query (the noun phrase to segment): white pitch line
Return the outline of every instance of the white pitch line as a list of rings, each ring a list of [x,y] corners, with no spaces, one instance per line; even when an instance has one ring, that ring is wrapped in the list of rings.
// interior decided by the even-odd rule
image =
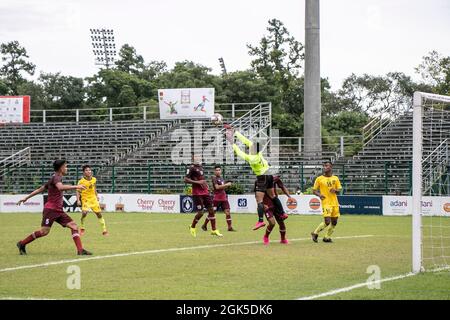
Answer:
[[[390,281],[393,281],[417,275],[420,273],[413,273],[411,272],[406,274],[395,276],[383,279],[376,281],[371,281],[370,283],[366,282],[347,287],[339,289],[332,290],[327,292],[315,295],[299,298],[295,300],[311,300],[328,296],[335,295],[341,293],[368,286],[369,284],[372,285]],[[442,267],[425,271],[428,272],[438,272],[448,270],[450,269],[450,265],[445,267]]]
[[[45,298],[29,297],[0,297],[0,300],[56,300],[58,299]]]
[[[39,264],[27,265],[15,267],[0,269],[0,273],[19,270],[36,268],[45,267],[64,264],[71,263],[76,263],[85,261],[106,259],[110,258],[123,257],[135,255],[140,255],[160,253],[193,250],[215,248],[221,247],[236,246],[256,244],[260,244],[262,241],[251,241],[249,242],[233,243],[223,244],[207,245],[188,247],[174,248],[158,249],[135,252],[122,253],[100,256],[95,256],[83,258],[63,260],[44,263]],[[355,236],[350,236],[336,237],[333,239],[347,239],[364,238],[371,237],[374,235],[359,235]],[[296,239],[291,239],[288,241],[297,241],[310,240],[310,238],[300,238]]]

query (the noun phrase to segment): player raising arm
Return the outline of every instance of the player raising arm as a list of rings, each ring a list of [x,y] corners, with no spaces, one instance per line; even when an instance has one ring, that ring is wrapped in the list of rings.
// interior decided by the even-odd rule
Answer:
[[[62,182],[62,177],[67,174],[67,164],[66,160],[55,160],[53,166],[55,172],[46,184],[37,189],[24,198],[18,201],[17,205],[24,203],[30,198],[47,190],[48,192],[48,196],[47,201],[44,206],[41,229],[34,232],[24,239],[18,242],[17,246],[21,255],[27,254],[26,249],[26,245],[38,238],[46,236],[50,231],[52,224],[56,221],[62,226],[70,229],[76,246],[78,255],[90,255],[93,254],[83,248],[78,231],[78,226],[72,219],[72,218],[63,211],[63,192],[67,190],[83,190],[86,188],[81,185],[71,186],[73,185],[64,185]]]
[[[233,128],[228,124],[223,125],[227,130],[226,135],[229,142],[233,144],[233,149],[236,154],[243,159],[248,162],[253,172],[256,176],[255,192],[255,196],[257,204],[258,217],[258,221],[252,230],[256,230],[266,225],[263,221],[264,215],[264,210],[263,199],[265,194],[267,194],[273,202],[276,209],[280,216],[284,218],[287,217],[280,201],[274,192],[273,176],[266,173],[270,167],[268,163],[264,158],[262,152],[259,147],[259,143],[254,144],[254,143],[245,137],[239,132],[235,130],[234,134],[240,141],[250,148],[250,154],[248,154],[239,149],[237,145],[233,143]]]

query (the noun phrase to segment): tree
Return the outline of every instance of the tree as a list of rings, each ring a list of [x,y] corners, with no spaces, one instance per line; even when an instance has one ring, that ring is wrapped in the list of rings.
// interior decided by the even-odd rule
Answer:
[[[415,68],[416,73],[420,74],[423,80],[423,84],[431,87],[430,89],[433,93],[445,95],[450,95],[450,56],[444,57],[436,51],[432,51],[426,56],[424,56],[422,62],[419,66]]]
[[[27,60],[28,56],[25,48],[20,46],[19,41],[12,41],[5,44],[0,44],[0,51],[2,55],[3,66],[0,69],[0,74],[4,79],[4,81],[9,88],[12,95],[18,95],[17,89],[20,84],[25,81],[25,80],[22,74],[25,73],[33,76],[35,69],[35,65]]]
[[[127,44],[122,46],[119,52],[120,59],[115,62],[115,64],[118,70],[128,73],[137,74],[141,73],[144,69],[144,60],[142,56],[138,55],[135,48]]]
[[[84,107],[84,103],[86,91],[84,85],[83,79],[70,76],[63,76],[59,73],[54,74],[50,73],[41,73],[38,80],[41,83],[46,100],[47,108],[52,109],[77,109]]]
[[[397,72],[391,72],[383,76],[374,76],[366,74],[359,76],[353,74],[344,80],[343,86],[338,92],[339,102],[344,109],[350,111],[356,111],[366,113],[372,115],[376,115],[382,112],[388,112],[394,116],[408,110],[412,105],[412,96],[414,92],[418,87],[410,78],[403,73]]]

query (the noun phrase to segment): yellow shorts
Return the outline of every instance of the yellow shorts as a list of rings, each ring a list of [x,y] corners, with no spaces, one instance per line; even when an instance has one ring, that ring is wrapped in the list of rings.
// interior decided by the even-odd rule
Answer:
[[[96,200],[90,200],[86,201],[82,201],[82,212],[89,211],[90,208],[93,212],[97,213],[101,212],[101,209],[98,201]]]
[[[323,207],[323,212],[322,214],[324,218],[327,217],[336,218],[340,217],[340,215],[339,206],[327,206]]]

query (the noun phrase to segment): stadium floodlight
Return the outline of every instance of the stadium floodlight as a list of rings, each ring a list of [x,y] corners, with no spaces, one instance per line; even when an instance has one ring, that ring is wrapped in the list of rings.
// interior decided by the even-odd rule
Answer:
[[[227,71],[225,66],[224,59],[221,57],[218,59],[222,70],[222,74],[225,75],[227,74]]]
[[[112,29],[103,29],[90,29],[91,37],[91,41],[96,65],[104,65],[108,69],[110,65],[114,63],[116,52],[114,32]]]

